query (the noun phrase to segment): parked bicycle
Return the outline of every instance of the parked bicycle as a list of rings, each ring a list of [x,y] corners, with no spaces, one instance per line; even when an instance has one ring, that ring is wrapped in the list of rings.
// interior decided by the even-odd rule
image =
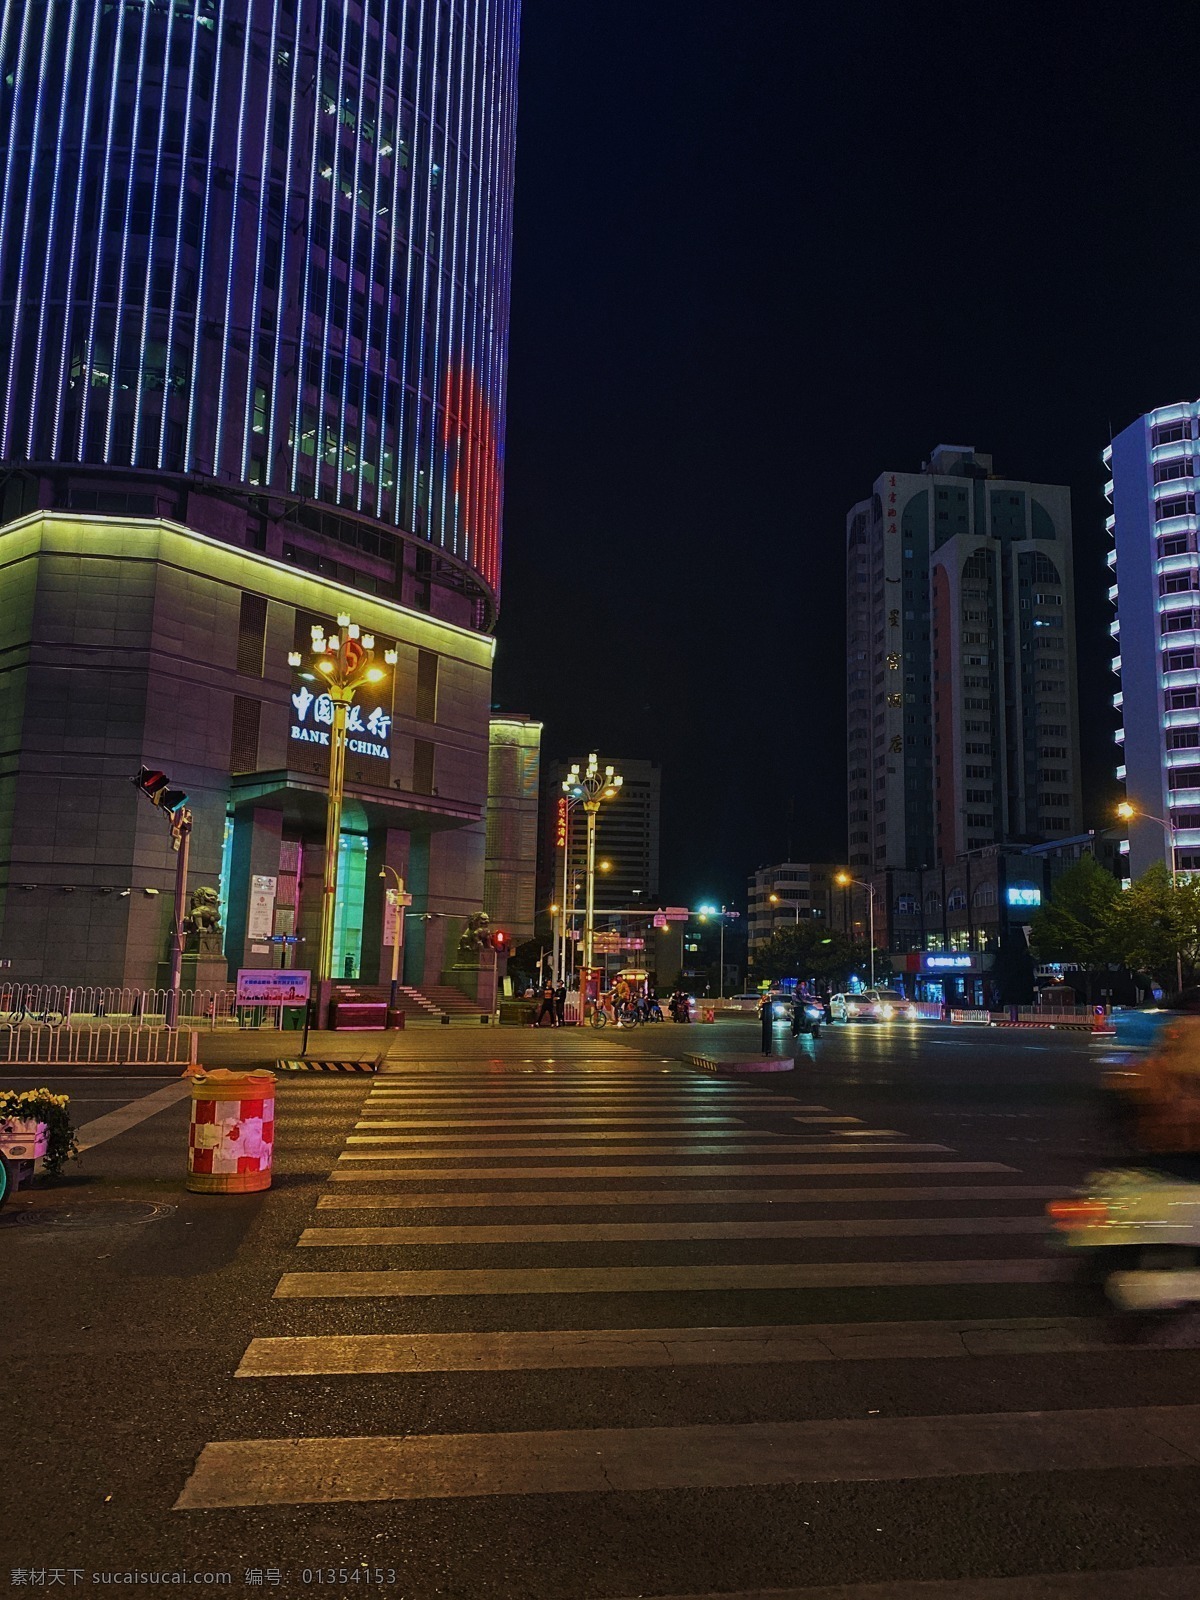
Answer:
[[[19,994],[16,998],[16,1005],[12,1010],[3,1014],[3,1021],[10,1025],[20,1025],[24,1023],[38,1023],[57,1028],[69,1019],[69,1011],[61,1011],[49,1006],[39,1009],[30,1006],[28,994]]]
[[[628,1028],[636,1027],[642,1019],[637,1005],[633,1000],[616,1003],[611,1018],[605,1004],[599,1003],[593,1006],[589,1020],[592,1027],[601,1028],[607,1026],[610,1021],[614,1021],[617,1027]]]

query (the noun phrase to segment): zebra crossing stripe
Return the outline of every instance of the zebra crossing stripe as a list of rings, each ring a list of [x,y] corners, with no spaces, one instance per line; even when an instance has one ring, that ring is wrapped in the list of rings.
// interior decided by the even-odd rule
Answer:
[[[745,1365],[872,1360],[986,1358],[993,1355],[1111,1352],[1114,1347],[1111,1326],[1102,1318],[1017,1318],[1009,1319],[711,1327],[499,1331],[474,1333],[386,1334],[266,1337],[252,1339],[234,1375],[239,1378],[485,1371]],[[1191,1344],[1200,1344],[1200,1331]]]
[[[347,1146],[405,1146],[404,1150],[375,1150],[369,1155],[395,1160],[450,1160],[536,1156],[550,1158],[593,1156],[598,1157],[643,1155],[654,1159],[668,1155],[717,1158],[725,1155],[802,1153],[806,1154],[863,1153],[876,1150],[921,1153],[953,1153],[946,1145],[903,1140],[860,1143],[807,1141],[790,1134],[766,1135],[772,1142],[755,1142],[765,1135],[699,1135],[688,1144],[663,1144],[653,1143],[610,1145],[598,1143],[605,1135],[579,1135],[580,1142],[572,1145],[517,1143],[500,1150],[491,1146],[527,1139],[529,1135],[503,1135],[472,1138],[350,1134],[347,1139]],[[555,1134],[556,1140],[571,1136]]]
[[[740,1188],[707,1190],[636,1190],[466,1191],[417,1191],[377,1194],[322,1194],[317,1201],[318,1210],[487,1208],[492,1209],[584,1206],[599,1209],[624,1206],[773,1207],[813,1204],[860,1204],[946,1202],[1044,1201],[1062,1196],[1062,1186],[946,1186],[815,1189],[796,1187],[781,1189]],[[365,1178],[371,1174],[355,1173],[350,1176]]]
[[[393,1161],[406,1159],[390,1152],[344,1152],[330,1175],[331,1181],[397,1182],[415,1180],[489,1180],[513,1178],[583,1178],[593,1180],[619,1178],[678,1177],[717,1178],[757,1176],[781,1177],[928,1174],[991,1174],[1015,1172],[1014,1168],[997,1162],[805,1162],[798,1155],[787,1164],[742,1164],[711,1161],[701,1164],[605,1166],[600,1165],[574,1166],[451,1167],[354,1169],[341,1163]]]
[[[1046,1233],[1048,1225],[1044,1215],[1014,1217],[805,1219],[746,1221],[635,1223],[616,1222],[437,1226],[433,1225],[331,1226],[303,1229],[298,1244],[306,1248],[358,1248],[493,1244],[517,1246],[540,1243],[573,1243],[759,1240],[764,1239],[812,1239],[1037,1235]]]
[[[637,1492],[781,1484],[916,1480],[1006,1473],[1192,1467],[1200,1465],[1200,1405],[1012,1413],[506,1433],[233,1440],[206,1444],[174,1507],[181,1510],[260,1505],[443,1499],[492,1495]]]
[[[1074,1281],[1078,1271],[1073,1261],[1036,1259],[898,1261],[890,1262],[736,1264],[705,1266],[649,1266],[291,1272],[283,1274],[273,1296],[278,1299],[420,1297],[539,1294],[721,1292],[725,1291],[895,1287],[976,1284],[1047,1284]]]
[[[636,1600],[1151,1600],[1194,1600],[1200,1593],[1200,1566],[1044,1573],[1015,1577],[918,1580],[910,1579],[811,1587],[647,1597],[639,1596]]]
[[[698,1126],[706,1129],[719,1124],[721,1133],[742,1131],[741,1117],[647,1117],[640,1112],[632,1112],[626,1117],[576,1117],[567,1112],[559,1117],[452,1117],[442,1121],[423,1116],[397,1122],[389,1117],[371,1117],[354,1124],[359,1128],[454,1128],[458,1134],[478,1128],[582,1128],[619,1123],[620,1133],[596,1133],[596,1139],[634,1138],[635,1129],[655,1123],[682,1131]],[[843,1117],[833,1117],[834,1122],[842,1122]],[[443,1134],[442,1138],[450,1138],[450,1134]],[[564,1135],[555,1133],[555,1139]]]

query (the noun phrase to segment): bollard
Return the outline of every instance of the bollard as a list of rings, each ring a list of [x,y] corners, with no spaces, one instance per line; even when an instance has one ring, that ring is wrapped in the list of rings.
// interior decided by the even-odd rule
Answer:
[[[702,1020],[706,1023],[715,1023],[715,1012],[714,1008],[708,1007],[704,1011]]]
[[[275,1074],[264,1071],[235,1072],[221,1069],[195,1074],[192,1081],[186,1189],[204,1193],[246,1193],[270,1187],[273,1151]]]
[[[404,1030],[406,1014],[403,1009],[389,1007],[387,1014],[387,1027],[392,1030]]]
[[[761,1047],[764,1055],[770,1055],[773,1050],[773,1005],[769,1002],[761,1007]]]

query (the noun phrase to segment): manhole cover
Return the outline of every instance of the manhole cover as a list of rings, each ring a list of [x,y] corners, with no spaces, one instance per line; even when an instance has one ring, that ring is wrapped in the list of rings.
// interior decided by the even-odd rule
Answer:
[[[175,1211],[176,1207],[170,1204],[133,1201],[112,1201],[21,1210],[11,1214],[3,1219],[9,1226],[48,1227],[59,1229],[77,1229],[140,1225],[164,1218]]]

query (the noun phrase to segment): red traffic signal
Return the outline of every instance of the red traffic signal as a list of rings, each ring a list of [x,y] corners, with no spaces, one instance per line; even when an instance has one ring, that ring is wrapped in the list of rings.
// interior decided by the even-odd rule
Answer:
[[[131,781],[154,805],[159,803],[158,796],[167,787],[169,780],[165,773],[143,766]]]
[[[510,941],[509,934],[503,930],[493,930],[491,934],[491,943],[493,948],[498,952],[503,953],[507,951]]]
[[[170,813],[174,813],[185,805],[188,797],[186,791],[171,787],[167,775],[160,771],[142,766],[131,781],[154,805]]]

